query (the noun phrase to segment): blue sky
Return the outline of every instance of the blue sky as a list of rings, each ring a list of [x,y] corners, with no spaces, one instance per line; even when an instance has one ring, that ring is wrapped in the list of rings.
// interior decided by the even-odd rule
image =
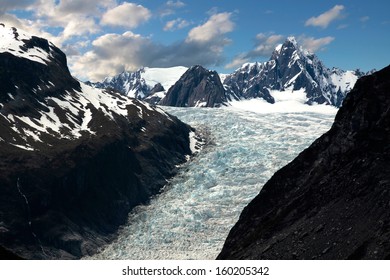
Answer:
[[[390,2],[381,0],[361,1],[362,0],[336,1],[280,0],[276,1],[246,0],[235,1],[225,0],[144,0],[134,1],[100,0],[0,0],[0,22],[21,28],[33,34],[47,38],[64,50],[67,55],[71,72],[80,79],[96,81],[108,76],[117,74],[124,70],[133,71],[141,67],[167,67],[180,65],[187,66],[199,64],[222,73],[230,73],[245,62],[264,61],[268,60],[275,46],[283,41],[289,36],[295,36],[300,44],[318,55],[327,67],[339,67],[346,70],[359,68],[365,71],[382,68],[390,64]]]

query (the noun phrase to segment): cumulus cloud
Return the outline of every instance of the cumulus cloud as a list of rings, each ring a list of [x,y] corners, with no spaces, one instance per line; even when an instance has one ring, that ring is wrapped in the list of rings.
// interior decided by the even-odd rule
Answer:
[[[101,29],[98,24],[98,20],[104,11],[116,5],[116,0],[89,0],[57,1],[37,0],[26,9],[30,11],[34,14],[35,21],[30,24],[41,32],[35,32],[32,34],[41,35],[45,30],[55,28],[58,33],[49,34],[49,36],[44,36],[60,47],[62,47],[66,41],[76,37],[85,36],[98,33]],[[24,29],[28,31],[30,28]]]
[[[286,37],[284,36],[279,34],[275,34],[269,35],[263,33],[259,33],[256,37],[257,43],[255,49],[248,53],[248,56],[251,57],[263,56],[267,56],[271,55],[276,46],[277,45],[282,42],[282,40]]]
[[[179,19],[172,20],[167,22],[164,27],[163,30],[166,31],[171,31],[184,28],[188,26],[189,26],[190,23],[184,19],[178,18]]]
[[[330,23],[338,19],[342,18],[342,11],[346,8],[342,5],[336,5],[331,9],[318,16],[309,18],[305,23],[305,26],[313,26],[317,27],[326,28],[328,27]]]
[[[298,39],[299,43],[301,44],[303,48],[309,50],[307,51],[313,52],[313,53],[324,49],[325,46],[328,45],[335,40],[335,38],[330,36],[325,37],[321,38],[317,38],[317,39],[312,37],[300,36]]]
[[[253,49],[245,53],[242,53],[233,58],[233,60],[224,66],[226,69],[230,69],[239,67],[245,63],[258,59],[260,57],[270,56],[277,45],[283,41],[285,37],[284,35],[276,34],[271,34],[259,33],[256,37],[256,43]]]
[[[224,12],[226,13],[222,13],[214,14],[210,17],[208,21],[201,25],[194,28],[190,31],[186,40],[188,42],[207,42],[215,38],[219,38],[225,34],[230,32],[234,30],[234,24],[231,18],[231,13]]]
[[[137,5],[133,3],[126,2],[121,5],[115,7],[107,11],[102,17],[101,23],[105,25],[117,26],[121,26],[130,28],[134,28],[145,22],[149,20],[151,16],[151,12],[146,8],[141,5]]]
[[[83,55],[73,58],[70,62],[72,72],[83,79],[97,81],[102,79],[107,76],[115,75],[125,70],[129,71],[133,71],[143,66],[155,67],[190,66],[197,64],[208,66],[213,66],[220,65],[224,60],[222,54],[223,48],[229,41],[225,36],[228,31],[233,29],[229,28],[225,29],[221,29],[212,36],[207,35],[199,39],[197,35],[195,36],[190,31],[186,39],[169,45],[164,45],[154,42],[150,37],[146,37],[130,32],[126,32],[122,34],[107,34],[100,37],[92,42],[92,49]],[[207,22],[197,27],[205,27],[204,32],[209,31],[208,26],[208,22],[214,22],[221,23],[212,16]],[[230,21],[226,19],[225,23]]]
[[[70,20],[74,17],[98,17],[101,15],[102,11],[115,5],[115,0],[89,0],[57,1],[37,0],[30,8],[37,18],[47,20],[49,24],[57,24],[62,25],[68,20]]]

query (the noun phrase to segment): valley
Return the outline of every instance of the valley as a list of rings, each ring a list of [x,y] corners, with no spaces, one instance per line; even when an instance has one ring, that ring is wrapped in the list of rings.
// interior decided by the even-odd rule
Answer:
[[[180,167],[180,173],[168,183],[163,192],[152,199],[150,204],[139,206],[130,213],[127,223],[119,232],[119,238],[99,253],[89,258],[96,259],[212,259],[216,258],[230,229],[236,222],[242,210],[259,192],[266,181],[280,168],[289,162],[319,136],[330,128],[337,109],[323,111],[329,106],[319,107],[304,105],[294,112],[281,112],[283,105],[258,104],[257,109],[232,107],[218,108],[183,108],[163,107],[163,109],[196,128],[209,130],[211,143],[202,150],[199,155]],[[279,107],[279,112],[261,113],[269,106]]]

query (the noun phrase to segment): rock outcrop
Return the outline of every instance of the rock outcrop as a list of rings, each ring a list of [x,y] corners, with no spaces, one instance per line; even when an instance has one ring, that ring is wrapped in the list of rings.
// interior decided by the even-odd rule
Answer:
[[[227,100],[224,88],[220,80],[218,73],[214,71],[210,71],[198,65],[199,66],[194,66],[188,69],[182,76],[168,91],[166,95],[159,103],[159,105],[181,107],[218,107],[227,102]]]
[[[390,66],[373,74],[360,78],[353,89],[347,96],[335,119],[332,128],[289,164],[277,172],[264,186],[260,193],[243,211],[237,223],[232,229],[218,258],[223,259],[390,259],[390,253],[390,95]]]

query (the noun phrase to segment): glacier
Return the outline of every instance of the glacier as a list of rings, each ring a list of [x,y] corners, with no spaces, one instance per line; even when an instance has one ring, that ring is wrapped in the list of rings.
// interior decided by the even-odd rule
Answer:
[[[196,156],[181,166],[179,174],[168,182],[163,191],[158,195],[152,198],[149,204],[136,207],[129,215],[128,223],[121,228],[117,239],[88,259],[151,259],[155,260],[162,259],[216,259],[230,230],[237,220],[244,207],[258,194],[264,184],[275,172],[293,159],[316,139],[330,128],[333,122],[337,109],[326,105],[311,106],[307,105],[291,106],[292,100],[285,100],[274,106],[258,100],[250,103],[232,103],[230,107],[214,108],[183,108],[163,107],[164,110],[196,128],[209,133],[209,144]],[[288,110],[284,110],[283,103],[290,105]]]

